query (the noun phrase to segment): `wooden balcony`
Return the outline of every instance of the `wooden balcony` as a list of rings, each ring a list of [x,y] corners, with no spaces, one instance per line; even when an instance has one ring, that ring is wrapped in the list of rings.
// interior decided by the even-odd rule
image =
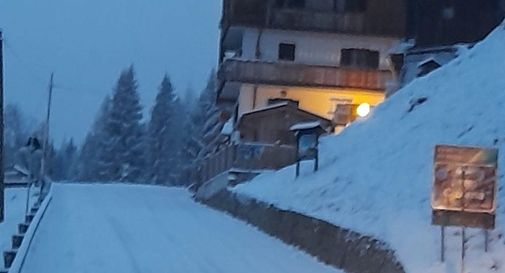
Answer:
[[[364,21],[366,15],[358,13],[340,14],[329,12],[320,12],[291,9],[279,9],[273,14],[269,23],[269,27],[276,29],[282,29],[306,31],[322,31],[327,32],[350,33],[360,34],[366,32]]]
[[[406,26],[405,19],[406,13],[403,1],[399,0],[383,0],[370,3],[368,10],[360,12],[339,12],[330,8],[329,10],[284,8],[275,7],[273,1],[261,0],[223,0],[223,10],[221,22],[221,27],[225,32],[231,26],[239,26],[259,28],[285,29],[290,30],[327,32],[364,35],[370,35],[392,37],[404,37]]]
[[[351,68],[326,66],[320,66],[289,63],[274,63],[254,61],[246,61],[234,59],[228,59],[221,64],[218,75],[222,87],[228,83],[247,83],[277,85],[318,87],[335,88],[348,88],[369,90],[381,92],[385,92],[393,78],[392,72],[387,70],[371,70]]]
[[[242,144],[236,145],[228,146],[219,152],[208,157],[201,163],[199,170],[199,176],[200,184],[207,181],[222,173],[233,170],[255,171],[266,170],[276,170],[295,163],[296,159],[296,148],[289,146],[272,145],[264,144]]]

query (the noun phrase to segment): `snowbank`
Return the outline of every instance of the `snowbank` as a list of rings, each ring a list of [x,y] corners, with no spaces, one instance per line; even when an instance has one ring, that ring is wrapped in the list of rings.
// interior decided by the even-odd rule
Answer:
[[[382,239],[395,249],[407,272],[455,272],[459,270],[459,237],[456,229],[449,229],[448,242],[448,261],[444,264],[439,263],[439,251],[440,233],[439,228],[431,226],[430,198],[432,178],[433,151],[436,144],[455,144],[501,148],[502,152],[499,159],[500,170],[505,170],[505,24],[498,27],[487,39],[444,67],[425,77],[416,80],[378,107],[367,120],[355,123],[338,136],[328,137],[322,140],[320,171],[314,174],[307,172],[296,180],[293,166],[275,173],[263,175],[246,184],[238,186],[233,190],[274,204],[280,208],[298,211]],[[503,190],[503,175],[500,171],[499,213],[497,220],[497,230],[491,234],[490,252],[484,255],[483,248],[484,240],[480,230],[471,230],[469,234],[467,272],[505,272],[505,248],[502,236],[505,222],[505,194]]]

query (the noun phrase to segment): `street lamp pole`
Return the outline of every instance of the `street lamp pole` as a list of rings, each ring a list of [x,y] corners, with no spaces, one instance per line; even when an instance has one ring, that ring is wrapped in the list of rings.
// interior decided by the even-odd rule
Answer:
[[[43,140],[43,153],[42,157],[40,173],[41,185],[40,194],[39,198],[43,199],[44,198],[49,185],[48,186],[49,181],[46,181],[46,176],[48,161],[49,137],[49,127],[51,111],[52,100],[52,96],[54,84],[54,73],[51,73],[50,80],[48,88],[48,94],[47,109]]]
[[[3,38],[2,31],[0,28],[0,223],[4,222],[5,214],[5,200],[4,195],[5,193],[4,174],[4,116],[3,114],[4,110],[3,95],[4,91],[3,86],[4,88],[3,75]]]

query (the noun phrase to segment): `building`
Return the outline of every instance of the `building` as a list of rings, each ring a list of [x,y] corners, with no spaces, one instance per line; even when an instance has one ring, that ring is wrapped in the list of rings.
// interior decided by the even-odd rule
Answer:
[[[403,52],[404,58],[397,61],[402,62],[404,68],[401,74],[401,85],[405,85],[416,78],[421,77],[448,63],[479,41],[486,37],[504,18],[505,0],[410,0],[409,5],[409,25],[408,34],[412,42],[411,46]]]
[[[326,125],[328,131],[340,130],[354,120],[361,113],[368,114],[368,110],[383,101],[388,90],[396,88],[396,74],[389,58],[390,48],[397,44],[406,34],[406,0],[223,0],[218,80],[218,104],[232,116],[226,127],[230,136],[230,145],[289,146],[295,137],[289,137],[289,128],[296,123],[317,120]],[[271,166],[256,166],[262,169]],[[358,109],[366,110],[358,113]]]

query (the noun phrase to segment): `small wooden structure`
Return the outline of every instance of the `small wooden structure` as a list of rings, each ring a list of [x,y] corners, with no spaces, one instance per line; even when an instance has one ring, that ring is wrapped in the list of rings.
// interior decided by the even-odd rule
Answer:
[[[297,139],[290,130],[293,125],[306,122],[319,122],[320,126],[326,130],[331,130],[333,123],[329,120],[299,108],[297,104],[292,102],[283,102],[243,114],[238,123],[238,129],[240,133],[240,141],[246,143],[259,143],[268,144],[287,145],[295,147],[297,144]]]

